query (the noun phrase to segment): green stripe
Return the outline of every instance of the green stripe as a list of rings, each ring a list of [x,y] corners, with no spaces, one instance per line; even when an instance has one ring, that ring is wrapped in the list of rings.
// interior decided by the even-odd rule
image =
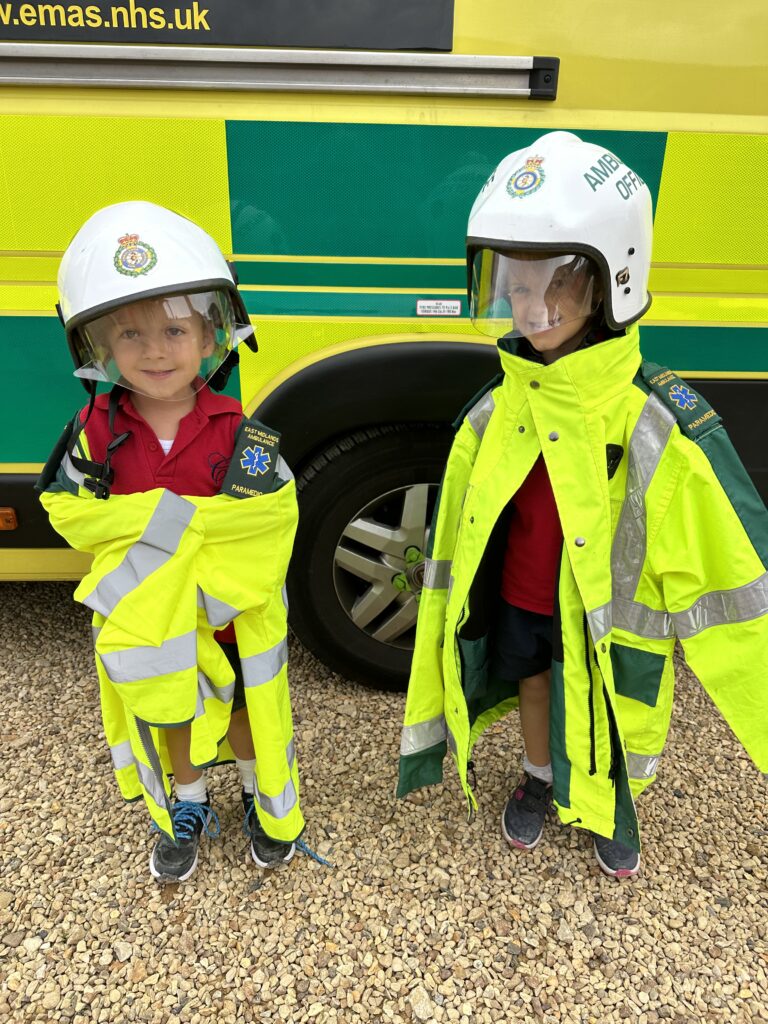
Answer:
[[[698,445],[707,457],[715,474],[738,516],[740,521],[764,567],[768,569],[768,511],[745,470],[724,428],[719,427],[699,440]]]
[[[434,295],[426,291],[422,294],[341,293],[286,292],[243,292],[247,310],[252,316],[267,315],[347,317],[410,318],[423,322],[432,318],[415,316],[417,300],[443,301],[461,301],[461,317],[449,318],[457,322],[468,317],[466,301],[459,296]]]
[[[414,755],[401,756],[399,760],[399,777],[396,796],[400,798],[405,796],[410,792],[423,786],[436,784],[441,782],[443,778],[443,771],[442,764],[447,752],[447,741],[442,741],[433,747]]]
[[[694,370],[713,372],[766,372],[766,355],[768,348],[768,328],[745,328],[686,326],[661,326],[641,325],[641,348],[645,359],[671,368],[679,372]]]
[[[466,287],[466,269],[462,266],[318,263],[288,263],[261,261],[237,261],[236,266],[240,285],[278,285],[309,286],[437,289]]]
[[[463,257],[467,217],[474,200],[491,171],[509,153],[533,143],[542,133],[541,129],[496,127],[227,121],[226,126],[228,170],[234,252],[321,255],[411,257]],[[581,131],[580,138],[618,153],[647,183],[655,198],[658,192],[666,143],[666,132]]]

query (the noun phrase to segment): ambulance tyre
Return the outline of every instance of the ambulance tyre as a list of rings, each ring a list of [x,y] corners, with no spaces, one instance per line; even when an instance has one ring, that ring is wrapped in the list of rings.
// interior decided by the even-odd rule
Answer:
[[[333,671],[368,686],[395,691],[406,690],[412,654],[427,539],[440,481],[453,434],[447,426],[431,424],[392,424],[361,430],[336,441],[305,466],[296,480],[300,513],[298,530],[288,578],[289,622],[302,643]]]

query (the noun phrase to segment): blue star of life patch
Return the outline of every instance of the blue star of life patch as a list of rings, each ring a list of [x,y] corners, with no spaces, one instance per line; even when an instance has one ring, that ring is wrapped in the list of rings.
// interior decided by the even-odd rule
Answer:
[[[263,475],[268,471],[271,461],[270,455],[260,446],[250,446],[244,449],[240,461],[241,467],[246,470],[247,474],[251,476]]]
[[[682,385],[674,385],[669,392],[670,399],[682,410],[691,410],[695,408],[698,403],[698,396],[688,388]]]

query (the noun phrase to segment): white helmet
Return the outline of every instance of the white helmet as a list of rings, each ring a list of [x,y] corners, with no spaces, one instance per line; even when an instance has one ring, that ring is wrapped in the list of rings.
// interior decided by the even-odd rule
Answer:
[[[212,340],[207,357],[201,361],[200,384],[209,379],[212,386],[224,387],[227,373],[215,373],[242,340],[255,349],[254,333],[237,287],[234,272],[211,237],[193,222],[167,209],[148,202],[135,201],[116,204],[99,210],[84,223],[65,251],[58,273],[59,310],[76,370],[88,390],[93,391],[95,381],[118,383],[138,391],[137,387],[120,378],[105,341],[117,311],[136,302],[165,299],[165,315],[177,317],[201,316]]]
[[[585,268],[592,266],[597,281],[588,287],[582,284],[582,314],[591,314],[602,300],[607,326],[619,331],[640,318],[650,306],[651,298],[647,290],[652,247],[652,205],[650,193],[643,180],[615,155],[568,132],[558,131],[545,134],[530,146],[507,156],[491,175],[472,206],[467,231],[468,286],[472,318],[478,328],[497,337],[505,313],[500,308],[501,286],[508,273],[501,265],[505,259],[549,259],[551,275],[563,275],[566,266],[584,282],[588,277]]]

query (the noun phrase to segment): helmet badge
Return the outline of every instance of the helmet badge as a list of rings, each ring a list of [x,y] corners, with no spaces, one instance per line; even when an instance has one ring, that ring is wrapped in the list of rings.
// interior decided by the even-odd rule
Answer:
[[[513,172],[507,183],[506,189],[511,198],[524,198],[533,194],[542,186],[545,180],[545,174],[541,166],[545,158],[538,156],[534,156],[527,159],[524,166],[519,168]]]
[[[157,264],[157,256],[155,250],[148,244],[140,240],[138,234],[126,234],[118,239],[119,247],[114,256],[114,267],[119,273],[127,276],[134,277],[148,273]]]

